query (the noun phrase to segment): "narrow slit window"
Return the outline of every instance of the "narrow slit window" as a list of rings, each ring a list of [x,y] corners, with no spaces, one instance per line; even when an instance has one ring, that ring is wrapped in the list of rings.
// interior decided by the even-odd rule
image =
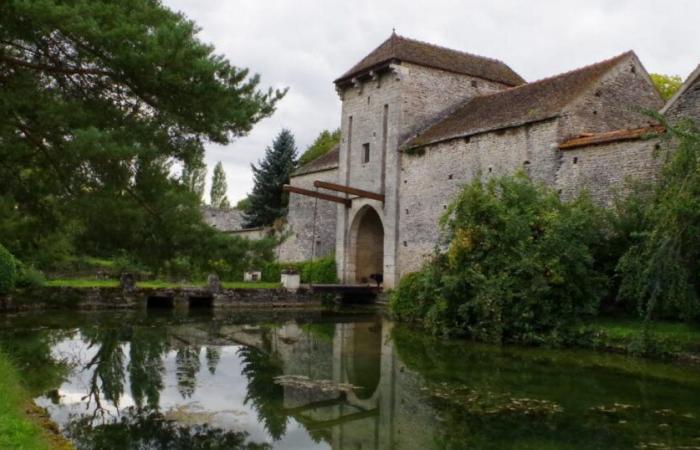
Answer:
[[[370,145],[369,143],[365,143],[362,147],[363,147],[362,158],[362,163],[368,163],[370,160]]]

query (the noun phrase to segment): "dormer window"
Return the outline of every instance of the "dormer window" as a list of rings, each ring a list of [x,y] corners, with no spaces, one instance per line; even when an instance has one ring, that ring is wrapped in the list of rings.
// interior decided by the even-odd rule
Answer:
[[[368,163],[370,159],[370,144],[365,142],[362,146],[363,149],[362,154],[362,163]]]

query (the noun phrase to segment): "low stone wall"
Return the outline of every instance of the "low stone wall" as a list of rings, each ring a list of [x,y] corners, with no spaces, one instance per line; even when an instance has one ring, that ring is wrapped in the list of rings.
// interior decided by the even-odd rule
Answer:
[[[86,288],[64,287],[43,287],[17,291],[6,297],[0,297],[0,312],[8,312],[32,310],[67,309],[81,310],[86,309],[137,309],[149,307],[149,303],[158,303],[162,306],[180,309],[197,306],[220,308],[236,307],[247,308],[301,307],[310,306],[317,306],[321,304],[321,298],[307,289],[301,289],[293,293],[280,288],[276,289],[253,288],[247,289],[228,289],[222,288],[215,292],[207,288],[145,288],[123,289],[119,287],[102,287]]]

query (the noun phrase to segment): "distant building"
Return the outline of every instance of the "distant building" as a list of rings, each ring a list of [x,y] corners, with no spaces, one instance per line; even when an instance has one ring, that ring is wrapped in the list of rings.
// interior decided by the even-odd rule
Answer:
[[[382,273],[385,287],[394,287],[402,275],[417,270],[435,248],[439,239],[438,220],[463,185],[478,177],[487,178],[523,170],[535,180],[551,185],[567,199],[586,188],[597,203],[610,204],[615,189],[622,187],[626,178],[651,178],[657,174],[661,161],[654,156],[659,139],[641,139],[665,131],[642,110],[661,110],[671,117],[689,116],[700,119],[700,68],[693,73],[678,94],[665,106],[637,55],[631,51],[592,65],[528,84],[503,62],[393,35],[334,82],[342,101],[341,143],[336,149],[299,169],[291,179],[289,211],[287,218],[289,237],[279,249],[280,260],[293,261],[305,260],[335,252],[340,279],[346,283],[365,282],[374,274]]]

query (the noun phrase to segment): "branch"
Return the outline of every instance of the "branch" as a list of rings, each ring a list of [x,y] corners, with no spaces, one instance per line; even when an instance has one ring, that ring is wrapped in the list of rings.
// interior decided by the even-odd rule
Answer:
[[[0,54],[0,61],[1,61],[13,66],[17,66],[50,73],[56,73],[72,75],[89,75],[112,76],[111,72],[100,69],[95,69],[76,67],[63,67],[59,66],[28,62],[23,60]]]

